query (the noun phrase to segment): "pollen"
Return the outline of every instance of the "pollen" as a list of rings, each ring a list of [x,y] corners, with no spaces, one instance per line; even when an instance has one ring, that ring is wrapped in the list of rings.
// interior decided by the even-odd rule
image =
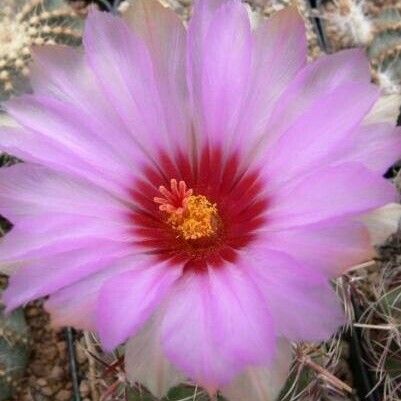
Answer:
[[[192,189],[188,189],[184,181],[178,182],[173,178],[170,183],[170,190],[163,186],[159,186],[159,191],[164,197],[154,197],[154,202],[159,204],[159,210],[167,214],[167,222],[175,230],[186,240],[195,240],[212,236],[217,232],[218,212],[216,204],[211,203],[205,195],[194,195]]]

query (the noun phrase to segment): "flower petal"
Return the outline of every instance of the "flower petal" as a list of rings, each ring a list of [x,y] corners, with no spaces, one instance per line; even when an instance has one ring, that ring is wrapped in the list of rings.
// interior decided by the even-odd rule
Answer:
[[[285,254],[265,249],[263,244],[260,248],[249,250],[241,263],[242,268],[248,268],[248,272],[263,294],[272,314],[278,335],[294,341],[324,341],[336,332],[339,327],[345,323],[344,315],[338,299],[334,291],[330,286],[326,277],[319,272],[299,263]]]
[[[64,175],[56,173],[44,167],[27,163],[20,163],[0,170],[0,213],[15,223],[29,216],[47,215],[53,213],[70,214],[78,216],[94,217],[109,216],[111,221],[127,213],[129,209],[105,191],[95,186],[78,179],[73,179]]]
[[[107,268],[114,263],[120,257],[133,252],[129,249],[125,249],[119,244],[115,244],[98,240],[100,241],[92,241],[93,244],[73,250],[64,252],[60,252],[53,256],[49,255],[43,259],[28,261],[24,262],[22,267],[12,274],[9,280],[9,284],[3,295],[3,300],[7,307],[7,310],[11,310],[28,302],[49,295],[90,275],[100,270]]]
[[[96,312],[97,304],[100,290],[106,281],[113,277],[130,270],[135,269],[136,266],[147,261],[149,256],[139,255],[127,257],[117,261],[112,265],[107,268],[80,281],[64,288],[51,295],[45,304],[45,308],[51,315],[53,325],[57,327],[62,326],[72,326],[79,329],[83,329],[93,331],[97,330]]]
[[[344,146],[339,150],[338,155],[340,162],[348,161],[353,162],[358,162],[364,165],[369,169],[380,174],[384,174],[391,165],[401,158],[401,129],[388,124],[370,124],[359,127],[355,132],[350,134],[352,142],[348,147]]]
[[[384,205],[397,199],[394,187],[384,179],[374,174],[357,163],[347,163],[332,167],[328,167],[296,181],[291,185],[286,185],[281,189],[276,188],[274,194],[272,194],[266,229],[272,231],[310,224],[323,220],[341,217],[357,216]]]
[[[327,164],[332,160],[339,145],[350,146],[350,130],[358,126],[377,98],[377,90],[374,86],[364,83],[349,83],[338,87],[331,92],[319,98],[297,119],[293,123],[267,151],[263,158],[269,161],[267,168],[273,185],[281,186],[286,181],[310,171],[323,163]]]
[[[307,57],[307,49],[305,25],[300,15],[295,7],[289,7],[284,10],[278,12],[260,25],[253,34],[254,48],[252,64],[251,79],[239,126],[236,131],[238,140],[243,140],[239,146],[248,146],[258,137],[265,134],[269,129],[266,125],[277,100],[299,71],[306,65]]]
[[[156,312],[155,316],[151,318],[138,334],[128,340],[125,349],[125,371],[128,379],[133,383],[139,382],[147,387],[157,398],[161,398],[174,386],[185,381],[185,377],[175,369],[172,365],[166,358],[161,347],[161,336],[160,332],[161,324],[161,314]]]
[[[170,136],[177,136],[182,139],[189,138],[189,128],[188,92],[185,76],[186,66],[186,33],[183,23],[173,11],[163,6],[156,0],[139,0],[131,4],[124,16],[125,20],[146,44],[151,56],[159,92],[166,118]]]
[[[171,287],[181,274],[181,269],[171,266],[169,262],[159,263],[149,258],[149,261],[144,265],[135,264],[135,269],[121,274],[106,281],[100,291],[97,310],[97,325],[100,338],[105,349],[110,351],[126,340],[127,338],[136,334],[164,298]]]
[[[241,115],[241,109],[248,85],[251,67],[252,41],[250,23],[245,7],[238,1],[228,1],[219,7],[211,19],[203,40],[193,37],[199,33],[197,29],[189,29],[189,53],[188,78],[195,116],[195,121],[198,131],[203,137],[206,142],[218,143],[221,145],[229,143]]]
[[[265,141],[269,144],[274,142],[294,124],[303,114],[309,110],[312,105],[317,105],[319,99],[326,96],[345,84],[364,84],[369,88],[371,79],[370,77],[369,64],[363,51],[359,49],[354,49],[350,50],[345,50],[329,56],[323,56],[314,62],[306,66],[288,86],[279,99],[268,122],[268,131],[260,138],[261,142]]]
[[[191,378],[211,392],[216,391],[219,386],[226,384],[249,364],[269,364],[275,352],[275,338],[270,315],[255,285],[238,269],[228,266],[202,273],[187,273],[183,278],[171,297],[170,302],[166,307],[162,329],[162,339],[163,347],[169,360]]]
[[[396,93],[394,94],[382,94],[371,110],[369,114],[364,118],[364,124],[388,123],[393,126],[397,124],[397,119],[400,113],[401,101],[401,94]]]
[[[138,145],[149,155],[154,155],[158,149],[169,150],[176,150],[185,138],[175,135],[170,135],[166,118],[160,97],[155,76],[155,71],[150,54],[145,44],[127,25],[121,18],[93,10],[88,16],[83,39],[86,57],[91,69],[104,93]]]
[[[268,367],[255,367],[249,368],[241,375],[237,378],[228,386],[222,390],[222,395],[227,399],[231,401],[275,401],[279,395],[289,373],[289,369],[291,362],[291,345],[287,342],[282,340],[278,342],[278,350],[277,355],[272,366]]]
[[[375,256],[376,252],[372,246],[369,234],[366,228],[362,223],[351,221],[344,219],[338,220],[330,220],[315,224],[300,227],[296,227],[288,230],[281,230],[267,233],[264,239],[266,248],[277,250],[289,255],[299,262],[303,263],[314,268],[329,277],[335,277],[343,273],[349,268],[353,266],[369,260]]]
[[[397,203],[393,203],[382,207],[368,214],[361,219],[366,225],[369,231],[370,236],[373,244],[377,246],[381,246],[390,236],[398,231],[400,227],[401,215],[401,205]]]

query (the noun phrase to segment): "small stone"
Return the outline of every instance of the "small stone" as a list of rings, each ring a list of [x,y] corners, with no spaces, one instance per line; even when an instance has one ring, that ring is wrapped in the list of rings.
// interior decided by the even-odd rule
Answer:
[[[50,377],[54,379],[60,379],[64,374],[64,373],[63,369],[59,366],[55,366],[52,370],[50,374]]]
[[[42,394],[46,396],[50,396],[54,394],[53,393],[54,391],[48,386],[47,386],[41,389]]]
[[[57,401],[70,401],[72,395],[71,391],[63,389],[64,390],[61,390],[56,394],[55,399]]]
[[[87,397],[85,396],[89,395],[90,389],[87,381],[83,379],[80,385],[80,393],[82,397]]]
[[[36,381],[37,385],[39,385],[40,387],[44,387],[48,384],[47,382],[44,378],[40,378]]]

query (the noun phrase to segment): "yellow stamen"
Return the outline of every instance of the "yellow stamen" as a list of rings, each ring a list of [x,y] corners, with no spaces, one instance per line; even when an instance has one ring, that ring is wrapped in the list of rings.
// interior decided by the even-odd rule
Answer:
[[[168,223],[171,224],[174,229],[180,232],[184,239],[197,239],[210,236],[215,234],[217,226],[217,209],[216,204],[212,204],[204,195],[192,195],[187,198],[184,213],[172,213],[168,219]]]

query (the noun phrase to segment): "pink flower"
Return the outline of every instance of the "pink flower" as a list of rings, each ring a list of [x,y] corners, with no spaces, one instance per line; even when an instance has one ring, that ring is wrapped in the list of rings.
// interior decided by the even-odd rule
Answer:
[[[368,65],[360,50],[344,51],[306,66],[306,44],[302,20],[291,10],[282,12],[252,32],[245,8],[238,1],[198,0],[187,31],[172,13],[151,0],[136,0],[127,21],[98,11],[89,14],[84,36],[84,52],[62,47],[41,48],[36,51],[36,65],[33,79],[34,93],[8,102],[6,109],[19,125],[1,129],[0,148],[27,162],[0,170],[0,212],[15,225],[0,246],[1,261],[12,269],[9,288],[3,296],[9,310],[38,297],[50,295],[46,304],[55,324],[97,330],[105,349],[111,349],[130,338],[126,348],[127,372],[131,379],[143,381],[158,396],[187,376],[212,392],[219,389],[231,400],[271,400],[284,382],[289,363],[288,340],[320,341],[329,338],[343,322],[343,312],[328,281],[348,267],[372,257],[373,249],[361,216],[396,199],[395,189],[381,176],[401,153],[400,134],[387,124],[361,125],[362,120],[379,96],[375,87],[370,84]]]

